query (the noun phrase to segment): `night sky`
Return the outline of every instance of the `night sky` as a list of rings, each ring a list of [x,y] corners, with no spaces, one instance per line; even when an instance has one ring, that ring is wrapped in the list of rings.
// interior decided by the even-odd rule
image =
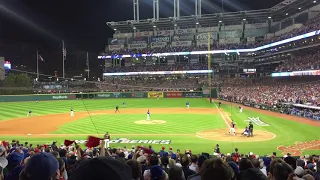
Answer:
[[[133,19],[133,5],[132,0],[95,0],[91,1],[87,0],[0,0],[0,56],[4,56],[13,63],[20,64],[22,63],[29,64],[34,61],[33,56],[38,49],[48,64],[42,66],[45,72],[60,68],[61,40],[65,40],[70,58],[74,55],[82,59],[86,51],[90,52],[91,61],[99,61],[94,59],[95,53],[101,52],[105,47],[108,38],[112,37],[113,31],[104,24],[108,21],[117,21]],[[224,0],[224,11],[233,11],[259,9],[269,8],[282,1],[280,0]],[[221,12],[221,0],[202,0],[202,14]],[[140,19],[152,18],[152,0],[140,0]],[[172,0],[160,0],[160,17],[167,17],[173,16],[173,9]],[[194,14],[194,0],[180,0],[181,16]],[[76,66],[70,61],[66,64],[70,68],[82,68],[83,64],[82,62]],[[94,62],[93,66],[98,66]]]

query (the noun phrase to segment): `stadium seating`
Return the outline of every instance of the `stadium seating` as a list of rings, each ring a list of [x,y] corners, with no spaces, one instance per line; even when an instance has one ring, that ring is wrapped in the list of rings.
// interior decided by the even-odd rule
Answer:
[[[289,32],[278,35],[271,38],[267,38],[260,42],[250,43],[246,43],[242,42],[237,44],[220,44],[214,40],[210,47],[212,49],[210,50],[223,49],[241,49],[252,48],[272,43],[278,41],[293,37],[299,35],[314,31],[320,29],[320,25],[319,18],[320,20],[320,15],[318,15],[313,18],[308,20],[304,25],[299,28],[296,28]],[[204,51],[208,50],[208,46],[197,46],[193,45],[189,47],[175,47],[167,46],[163,48],[157,48],[135,49],[124,49],[115,51],[113,50],[108,50],[104,53],[107,55],[112,55],[119,54],[117,55],[130,54],[138,54],[143,53],[147,54],[152,53],[177,52],[196,51]]]
[[[33,147],[27,144],[21,144],[15,140],[11,142],[2,142],[0,145],[0,179],[17,179],[24,180],[28,179],[32,180],[41,179],[56,179],[63,180],[68,179],[72,180],[99,179],[136,180],[141,179],[148,180],[159,179],[163,180],[172,179],[204,179],[235,180],[239,179],[260,180],[265,180],[269,178],[276,180],[301,178],[306,179],[314,177],[316,180],[320,175],[320,164],[319,157],[315,155],[308,155],[297,157],[292,156],[288,153],[282,157],[277,157],[275,152],[269,155],[261,156],[257,155],[252,152],[247,154],[242,152],[236,148],[234,152],[215,152],[213,156],[208,153],[198,154],[192,154],[191,149],[184,152],[176,151],[171,147],[167,151],[165,146],[159,152],[150,146],[148,148],[139,146],[135,148],[129,149],[125,147],[117,148],[104,148],[104,141],[96,143],[99,147],[95,148],[86,148],[82,149],[78,145],[72,146],[73,141],[65,141],[64,145],[58,147],[55,142],[50,145],[38,145]],[[277,174],[281,171],[281,175]]]

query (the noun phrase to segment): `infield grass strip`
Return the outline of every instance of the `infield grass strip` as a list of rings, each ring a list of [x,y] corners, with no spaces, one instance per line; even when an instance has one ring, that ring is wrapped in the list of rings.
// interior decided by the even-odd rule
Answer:
[[[223,128],[224,124],[220,123],[219,115],[211,115],[187,114],[189,115],[181,114],[151,114],[151,120],[163,120],[167,122],[163,124],[135,124],[136,121],[143,120],[147,119],[145,114],[110,114],[108,115],[98,115],[86,118],[66,124],[61,127],[53,133],[58,134],[77,134],[94,133],[103,134],[107,131],[112,134],[112,133],[117,134],[117,133],[124,134],[161,134],[180,133],[184,134],[195,133],[202,130],[219,128]]]

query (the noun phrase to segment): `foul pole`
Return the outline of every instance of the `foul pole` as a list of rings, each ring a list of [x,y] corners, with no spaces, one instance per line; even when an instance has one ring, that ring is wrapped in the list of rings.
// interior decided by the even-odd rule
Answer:
[[[209,93],[209,97],[210,99],[212,95],[211,92],[211,74],[212,73],[208,72],[208,81],[209,91],[210,95]],[[211,45],[210,47],[211,43],[211,34],[212,33],[208,32],[208,51],[212,50],[211,49]],[[208,70],[211,70],[211,55],[212,54],[208,53]]]

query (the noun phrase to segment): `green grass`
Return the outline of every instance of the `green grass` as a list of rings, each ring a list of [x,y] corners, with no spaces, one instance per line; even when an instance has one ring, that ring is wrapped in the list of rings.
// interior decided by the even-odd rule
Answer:
[[[251,151],[261,155],[273,153],[279,145],[292,145],[297,141],[307,141],[319,139],[318,128],[312,126],[283,119],[248,110],[245,107],[243,113],[238,113],[238,107],[230,104],[224,104],[221,108],[226,112],[230,113],[232,118],[237,124],[238,129],[241,131],[248,123],[244,121],[251,117],[258,117],[271,126],[265,127],[255,126],[255,129],[259,129],[271,132],[277,135],[276,139],[260,142],[236,142],[234,141],[226,142],[207,140],[190,135],[200,131],[226,127],[225,123],[219,114],[155,114],[151,112],[151,119],[164,120],[168,122],[164,124],[154,125],[143,125],[133,124],[138,120],[144,120],[146,117],[145,113],[139,114],[116,114],[96,115],[65,124],[59,127],[57,131],[47,133],[56,134],[75,134],[74,136],[69,136],[68,139],[86,140],[86,136],[77,134],[102,134],[107,131],[111,134],[112,138],[126,138],[134,140],[171,140],[171,144],[166,146],[171,146],[175,149],[191,149],[196,153],[207,152],[212,154],[215,144],[219,143],[222,151],[226,153],[232,152],[235,147],[239,148],[241,152],[247,152]],[[35,116],[39,116],[49,114],[68,113],[70,107],[73,107],[76,113],[82,111],[105,110],[114,109],[117,104],[122,110],[122,102],[127,102],[127,108],[185,108],[185,102],[189,101],[192,108],[196,107],[201,108],[216,108],[214,104],[210,104],[207,99],[199,99],[196,98],[192,99],[114,99],[92,100],[68,100],[31,102],[0,103],[0,120],[8,120],[21,117],[25,117],[27,111],[32,110]],[[34,144],[41,143],[49,143],[55,139],[61,144],[65,138],[60,137],[52,138],[44,138],[2,137],[0,135],[0,139],[7,139],[5,140],[18,139]],[[162,145],[153,145],[155,149],[160,149]],[[119,147],[125,145],[123,144],[113,144],[113,146]],[[317,151],[303,151],[307,153],[317,153]],[[128,147],[133,144],[126,144]]]

